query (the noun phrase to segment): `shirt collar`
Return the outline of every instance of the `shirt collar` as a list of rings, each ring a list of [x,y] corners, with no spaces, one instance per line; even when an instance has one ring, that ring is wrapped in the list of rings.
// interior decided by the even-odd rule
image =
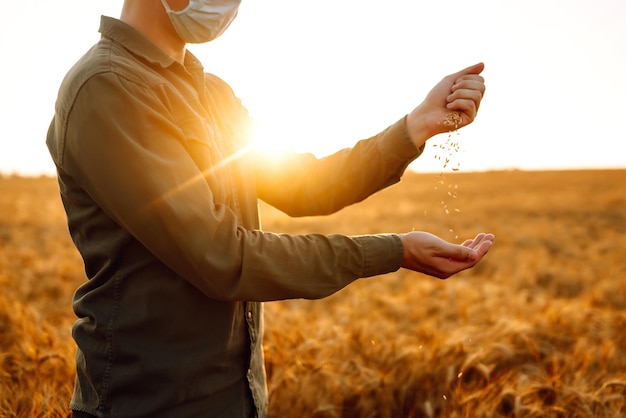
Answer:
[[[99,31],[102,35],[110,38],[138,56],[153,64],[156,64],[166,68],[175,63],[176,61],[151,42],[131,26],[124,22],[114,18],[106,16],[101,16],[101,19]],[[188,51],[185,52],[185,67],[202,67],[200,61],[192,54]]]

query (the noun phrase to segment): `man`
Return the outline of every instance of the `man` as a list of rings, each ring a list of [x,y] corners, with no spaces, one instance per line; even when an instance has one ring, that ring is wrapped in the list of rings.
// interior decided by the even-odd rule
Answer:
[[[415,110],[379,134],[320,160],[309,154],[287,156],[279,164],[265,165],[246,143],[247,114],[227,84],[204,71],[197,59],[185,49],[188,42],[208,42],[221,34],[236,15],[240,1],[178,0],[125,0],[120,20],[102,17],[101,39],[69,72],[61,86],[46,144],[57,167],[60,192],[67,214],[70,233],[83,258],[88,281],[75,292],[73,307],[78,318],[72,333],[77,344],[75,392],[70,405],[76,416],[121,417],[265,417],[267,404],[261,342],[263,301],[293,298],[323,298],[356,280],[406,268],[444,279],[479,262],[492,244],[493,235],[482,233],[458,246],[423,232],[361,236],[281,235],[260,231],[256,205],[259,198],[293,216],[330,214],[398,181],[409,163],[421,153],[427,138],[450,129],[442,124],[449,111],[460,112],[462,127],[474,119],[485,89],[479,64],[442,79]]]

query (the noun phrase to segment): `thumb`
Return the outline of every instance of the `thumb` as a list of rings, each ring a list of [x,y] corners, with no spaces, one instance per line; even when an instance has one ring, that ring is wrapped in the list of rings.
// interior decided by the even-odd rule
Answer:
[[[452,75],[455,79],[464,75],[476,74],[476,75],[481,73],[484,69],[485,65],[481,62],[476,64],[475,64],[464,69]]]
[[[465,246],[459,245],[453,245],[450,249],[449,258],[458,261],[470,262],[474,261],[478,259],[478,253],[474,250]]]

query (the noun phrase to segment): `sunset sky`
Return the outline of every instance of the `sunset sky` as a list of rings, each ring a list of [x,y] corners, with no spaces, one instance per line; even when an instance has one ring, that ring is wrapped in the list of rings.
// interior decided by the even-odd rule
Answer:
[[[311,2],[292,0],[243,0],[237,20],[220,39],[205,45],[192,45],[188,48],[203,61],[205,68],[228,81],[256,120],[262,136],[299,150],[324,155],[382,130],[418,105],[426,94],[443,76],[480,61],[484,61],[487,92],[475,123],[458,133],[460,170],[600,168],[626,168],[626,80],[626,3],[622,0],[529,0],[525,1],[479,0],[474,1],[364,0],[322,0]],[[36,0],[32,2],[11,2],[3,5],[4,21],[0,28],[0,46],[3,53],[0,82],[0,173],[51,174],[55,172],[44,143],[60,81],[71,65],[100,37],[97,31],[101,14],[118,17],[123,0]],[[439,171],[441,166],[428,146],[426,154],[410,166],[417,171]]]

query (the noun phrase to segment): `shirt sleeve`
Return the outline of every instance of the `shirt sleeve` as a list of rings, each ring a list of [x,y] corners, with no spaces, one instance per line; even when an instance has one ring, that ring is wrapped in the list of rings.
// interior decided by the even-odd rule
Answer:
[[[286,154],[276,157],[259,156],[257,168],[257,187],[260,198],[275,207],[292,216],[302,216],[323,215],[333,213],[349,205],[363,200],[372,194],[399,181],[409,164],[423,152],[424,147],[418,148],[410,141],[404,117],[377,135],[358,142],[354,147],[343,149],[325,158],[317,159],[311,154],[292,155]]]
[[[169,110],[158,87],[147,87],[113,73],[106,73],[92,77],[80,90],[70,112],[63,148],[63,168],[108,216],[144,246],[161,262],[213,299],[263,301],[293,298],[318,298],[330,295],[358,278],[387,273],[399,269],[402,258],[402,245],[398,235],[386,234],[352,237],[340,235],[284,235],[243,228],[231,208],[215,202],[212,191],[186,149],[185,139],[175,123],[167,117]],[[107,230],[96,233],[107,240]]]

